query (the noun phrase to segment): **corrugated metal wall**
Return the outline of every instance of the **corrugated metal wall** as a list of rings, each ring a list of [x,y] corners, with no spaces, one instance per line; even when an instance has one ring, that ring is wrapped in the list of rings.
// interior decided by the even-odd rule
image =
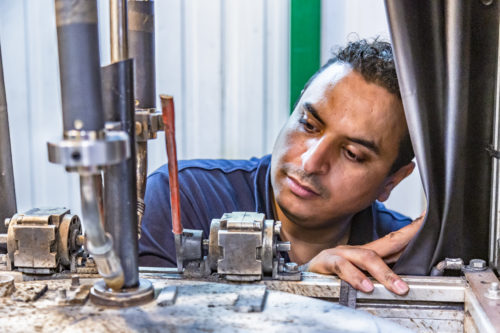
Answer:
[[[159,0],[155,2],[156,28],[157,93],[167,93],[174,96],[177,110],[177,129],[179,158],[246,158],[270,153],[274,139],[289,113],[288,90],[288,47],[288,1],[244,0],[240,1],[224,0]],[[46,141],[61,138],[62,128],[57,46],[53,0],[0,0],[0,37],[2,45],[12,141],[18,206],[20,212],[35,206],[61,205],[70,207],[76,212],[80,212],[78,176],[67,174],[61,166],[48,163]],[[109,63],[109,0],[99,0],[101,59],[103,64]],[[154,170],[166,161],[163,133],[155,140],[150,142],[149,170]]]

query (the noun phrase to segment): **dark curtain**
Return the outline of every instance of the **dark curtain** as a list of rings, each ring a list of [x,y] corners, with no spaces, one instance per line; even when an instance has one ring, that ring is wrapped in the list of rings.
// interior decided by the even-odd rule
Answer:
[[[395,54],[397,71],[409,129],[428,202],[427,215],[423,228],[410,244],[394,268],[397,273],[423,275],[429,273],[433,265],[446,257],[459,257],[467,261],[473,258],[487,259],[488,253],[491,180],[491,150],[498,49],[498,1],[440,0],[386,0],[386,7]]]

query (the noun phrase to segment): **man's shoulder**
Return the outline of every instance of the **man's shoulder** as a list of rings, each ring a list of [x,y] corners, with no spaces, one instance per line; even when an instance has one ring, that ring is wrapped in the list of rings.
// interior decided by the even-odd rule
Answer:
[[[400,229],[411,223],[412,219],[409,217],[387,208],[385,205],[377,201],[375,201],[372,206],[374,218],[376,225],[375,225],[378,236],[381,237],[389,233]]]
[[[228,174],[236,172],[240,172],[251,173],[260,168],[269,166],[271,158],[271,155],[267,155],[260,158],[253,158],[246,160],[211,159],[179,160],[178,165],[179,175],[197,174],[201,173],[208,174]],[[168,176],[168,166],[165,164],[150,175],[151,178],[155,178],[159,175]]]

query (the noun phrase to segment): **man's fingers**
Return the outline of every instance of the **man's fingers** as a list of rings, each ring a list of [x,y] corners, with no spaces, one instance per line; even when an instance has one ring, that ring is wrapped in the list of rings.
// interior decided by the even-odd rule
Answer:
[[[363,248],[372,250],[376,252],[380,257],[385,258],[393,255],[403,250],[420,229],[423,223],[425,216],[425,210],[424,213],[418,218],[408,225],[395,232],[392,232],[381,238],[365,245],[361,246]]]
[[[406,283],[399,278],[384,262],[374,251],[358,247],[344,246],[339,247],[322,251],[319,255],[312,259],[309,265],[309,270],[313,272],[324,274],[336,274],[342,279],[351,284],[356,289],[366,292],[371,292],[373,289],[373,284],[358,268],[365,270],[371,274],[374,278],[385,286],[389,290],[397,294],[402,295],[407,293],[409,289]]]
[[[341,247],[339,250],[339,254],[353,264],[370,273],[374,278],[385,286],[389,290],[397,294],[402,295],[406,294],[409,289],[408,285],[386,265],[383,259],[379,257],[375,251],[361,248]]]
[[[373,289],[373,283],[356,267],[343,257],[329,253],[324,253],[330,250],[326,250],[312,260],[309,265],[309,271],[322,274],[327,274],[329,275],[334,274],[343,280],[347,282],[356,289],[360,290],[367,293],[371,292]]]

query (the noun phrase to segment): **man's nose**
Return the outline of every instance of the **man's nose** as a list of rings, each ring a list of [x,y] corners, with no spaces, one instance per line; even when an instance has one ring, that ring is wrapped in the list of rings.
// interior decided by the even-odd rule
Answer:
[[[303,169],[306,173],[313,174],[324,174],[328,172],[330,165],[332,154],[331,148],[328,142],[327,138],[323,137],[313,142],[311,142],[307,149],[301,156]]]

